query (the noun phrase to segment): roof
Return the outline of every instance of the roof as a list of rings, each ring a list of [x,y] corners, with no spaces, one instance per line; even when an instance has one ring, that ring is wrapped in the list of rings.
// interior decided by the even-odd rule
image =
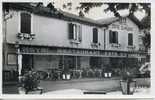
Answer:
[[[37,14],[43,16],[52,17],[64,20],[71,21],[75,21],[86,24],[98,26],[102,27],[110,24],[114,22],[119,20],[119,18],[117,17],[113,17],[106,19],[94,20],[90,18],[77,16],[77,15],[62,11],[62,10],[51,9],[47,7],[41,6],[37,7],[36,4],[32,5],[31,3],[11,3],[7,2],[9,3],[4,3],[3,6],[3,10],[5,9],[9,9],[24,10]],[[134,23],[140,27],[141,27],[141,24],[139,20],[134,16],[129,16],[127,15],[122,17],[127,17],[133,21]]]
[[[42,16],[52,17],[64,20],[71,21],[76,21],[86,24],[98,26],[102,26],[102,24],[97,22],[98,21],[85,17],[81,17],[77,15],[62,11],[63,10],[59,10],[51,9],[47,7],[42,6],[36,7],[36,6],[29,3],[4,3],[3,8],[4,9],[10,9],[21,10],[25,10]]]
[[[111,17],[109,18],[96,20],[99,22],[105,25],[109,25],[113,23],[114,22],[118,21],[120,18],[118,17]],[[136,16],[132,15],[125,15],[121,17],[126,17],[133,21],[139,28],[141,28],[141,24],[142,25],[140,21],[138,20]]]

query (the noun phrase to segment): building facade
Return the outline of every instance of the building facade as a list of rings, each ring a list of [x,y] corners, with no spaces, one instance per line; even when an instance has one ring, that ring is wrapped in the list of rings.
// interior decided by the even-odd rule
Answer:
[[[128,69],[134,69],[135,72],[138,67],[138,60],[145,60],[145,53],[139,51],[139,41],[138,39],[140,31],[139,24],[133,18],[126,16],[122,18],[113,18],[109,20],[102,20],[98,21],[83,17],[80,17],[66,12],[60,11],[55,11],[50,8],[41,6],[37,7],[33,5],[28,4],[14,3],[4,3],[3,6],[3,71],[3,75],[4,81],[12,80],[14,76],[10,72],[18,72],[14,75],[22,75],[23,70],[29,70],[33,69],[39,71],[48,71],[53,69],[58,73],[62,73],[63,70],[68,70],[71,72],[79,72],[81,77],[88,76],[83,74],[91,72],[97,72],[102,73],[108,71],[112,72],[113,75],[120,75],[120,71],[125,68]],[[102,77],[101,73],[98,77]],[[71,75],[75,78],[77,76]]]

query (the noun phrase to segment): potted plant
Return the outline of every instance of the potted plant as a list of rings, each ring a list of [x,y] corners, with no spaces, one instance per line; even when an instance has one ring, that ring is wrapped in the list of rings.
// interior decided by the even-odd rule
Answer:
[[[19,86],[18,90],[19,88],[19,93],[26,94],[29,92],[33,91],[38,90],[38,85],[40,81],[39,80],[39,74],[38,76],[37,72],[33,71],[29,71],[25,73],[24,72],[23,76],[20,76],[19,82]]]
[[[64,68],[63,72],[62,73],[62,79],[65,80],[70,80],[71,78],[71,74],[69,68]]]
[[[111,65],[107,65],[105,69],[104,70],[104,77],[107,78],[111,78],[112,74],[112,72],[110,66]]]
[[[122,94],[128,95],[132,95],[134,93],[136,85],[136,81],[132,79],[132,75],[129,73],[131,72],[125,71],[122,73],[122,79],[120,80],[120,84],[122,92]]]

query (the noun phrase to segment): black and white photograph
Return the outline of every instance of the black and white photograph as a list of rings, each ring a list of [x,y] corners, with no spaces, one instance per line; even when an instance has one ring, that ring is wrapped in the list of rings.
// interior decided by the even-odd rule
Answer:
[[[151,46],[151,3],[135,3],[129,2],[125,3],[117,2],[89,2],[77,0],[69,0],[65,1],[61,0],[54,0],[56,1],[34,2],[2,2],[2,31],[3,41],[2,48],[2,94],[23,94],[30,95],[28,94],[51,95],[87,95],[85,96],[94,95],[131,95],[135,96],[146,95],[151,95],[151,54],[150,50]]]

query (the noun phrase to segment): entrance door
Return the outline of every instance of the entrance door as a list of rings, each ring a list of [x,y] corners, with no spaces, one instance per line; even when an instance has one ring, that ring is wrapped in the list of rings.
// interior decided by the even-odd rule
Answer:
[[[31,70],[33,67],[33,55],[23,55],[22,64],[22,72],[27,70]]]

